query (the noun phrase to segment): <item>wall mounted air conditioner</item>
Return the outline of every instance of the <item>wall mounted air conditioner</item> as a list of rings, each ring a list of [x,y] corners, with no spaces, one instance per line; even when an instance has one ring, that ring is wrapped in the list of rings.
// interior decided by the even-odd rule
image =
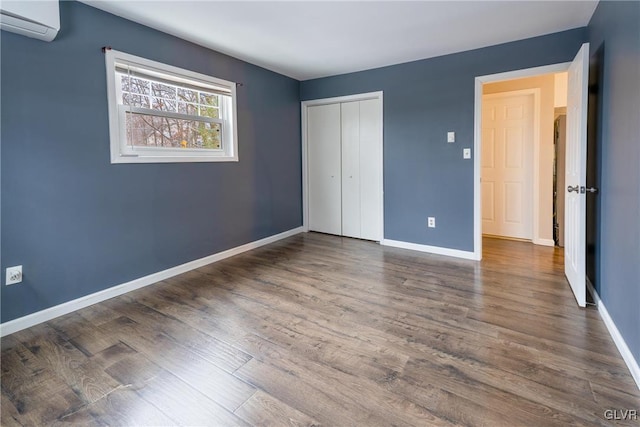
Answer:
[[[7,31],[46,41],[52,41],[56,36],[60,28],[59,5],[58,0],[18,1],[8,1],[2,0],[0,3],[0,29]]]

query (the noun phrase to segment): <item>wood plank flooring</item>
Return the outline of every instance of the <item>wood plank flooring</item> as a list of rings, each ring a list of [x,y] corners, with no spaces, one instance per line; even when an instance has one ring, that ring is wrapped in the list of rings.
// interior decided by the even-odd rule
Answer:
[[[375,243],[307,232],[107,301],[2,338],[1,426],[79,425],[338,426],[529,426],[614,425],[605,418],[605,410],[635,409],[640,413],[640,394],[595,308],[579,309],[562,274],[562,251],[520,242],[484,239],[484,259],[480,263],[380,246]],[[639,421],[626,420],[615,425],[638,425]]]

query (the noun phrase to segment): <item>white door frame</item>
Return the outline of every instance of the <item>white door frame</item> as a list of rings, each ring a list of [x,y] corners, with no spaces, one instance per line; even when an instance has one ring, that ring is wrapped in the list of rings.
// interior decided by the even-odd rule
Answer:
[[[381,220],[380,241],[384,241],[384,194],[383,190],[384,160],[384,142],[383,138],[384,132],[383,112],[384,108],[382,91],[373,92],[336,97],[303,101],[301,103],[301,122],[302,144],[302,189],[303,211],[303,232],[309,232],[309,203],[308,196],[309,192],[308,169],[308,148],[307,125],[307,111],[308,107],[322,105],[375,99],[379,99],[381,104],[380,115],[380,140],[382,145],[381,149],[380,168],[380,180],[379,184],[380,198],[380,218]]]
[[[532,167],[531,171],[532,189],[532,226],[531,230],[533,243],[538,244],[542,243],[539,238],[539,219],[540,215],[539,204],[540,194],[539,190],[540,160],[539,156],[540,142],[540,88],[527,89],[510,91],[481,95],[484,98],[499,98],[526,95],[532,95],[533,97],[533,140],[533,159],[526,159],[525,161],[530,162]],[[482,158],[482,153],[480,150],[478,157]],[[482,167],[480,160],[480,168]]]
[[[481,162],[482,108],[483,84],[500,81],[537,76],[543,74],[563,72],[568,70],[571,62],[561,63],[482,76],[476,76],[475,81],[474,112],[474,226],[474,244],[473,259],[478,260],[482,260],[482,225],[481,202]],[[539,139],[534,138],[534,188],[537,188],[537,184],[539,171]],[[534,211],[534,240],[537,236],[538,228],[538,223],[537,219],[538,213]],[[538,206],[537,197],[534,197],[534,209],[538,210]],[[537,115],[540,109],[536,107]]]

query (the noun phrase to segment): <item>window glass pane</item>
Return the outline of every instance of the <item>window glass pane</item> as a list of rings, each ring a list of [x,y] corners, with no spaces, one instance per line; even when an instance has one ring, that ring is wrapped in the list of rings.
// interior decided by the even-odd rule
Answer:
[[[167,111],[176,112],[176,103],[174,100],[170,100],[163,98],[152,97],[152,101],[151,108],[157,110],[163,111]]]
[[[126,115],[127,145],[137,147],[153,147],[215,149],[221,149],[221,126],[217,123],[209,123],[192,120],[159,117],[127,112]]]
[[[212,106],[218,106],[218,95],[204,93],[200,93],[200,104]]]
[[[219,112],[218,108],[201,106],[200,109],[200,116],[208,117],[213,118],[219,118]]]
[[[198,136],[196,139],[196,144],[199,148],[216,149],[221,149],[221,133],[220,124],[216,123],[197,122],[197,128]]]
[[[128,76],[121,74],[117,74],[117,76],[119,76],[121,80],[121,87],[123,91],[124,91],[131,92],[130,79]]]
[[[124,74],[120,74],[122,86],[123,91],[146,95],[150,94],[150,86],[147,80],[130,77]]]
[[[178,104],[178,109],[177,111],[182,114],[197,115],[198,115],[198,106],[195,104],[180,102]]]
[[[148,81],[143,79],[135,78],[131,77],[133,78],[130,78],[131,82],[131,92],[136,93],[147,95],[151,94],[150,93],[150,86]]]
[[[123,92],[122,96],[124,105],[134,106],[135,107],[150,108],[149,103],[149,97],[145,96],[134,94]]]
[[[198,92],[196,91],[190,90],[188,89],[178,88],[177,91],[178,100],[181,101],[193,103],[197,103],[198,101]]]
[[[176,100],[176,87],[167,85],[161,83],[151,82],[151,89],[154,96],[168,99],[172,100]]]

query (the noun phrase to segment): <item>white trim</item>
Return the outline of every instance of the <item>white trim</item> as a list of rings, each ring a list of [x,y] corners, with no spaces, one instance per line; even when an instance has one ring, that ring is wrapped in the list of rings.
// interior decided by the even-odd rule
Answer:
[[[153,284],[166,279],[236,255],[277,241],[300,233],[304,230],[299,227],[271,236],[192,261],[152,274],[70,301],[0,324],[0,333],[2,337],[89,306],[143,287]]]
[[[361,101],[373,99],[382,99],[383,91],[376,91],[372,92],[335,97],[301,101],[303,106],[313,106],[324,105],[357,101]]]
[[[534,118],[533,141],[533,201],[532,205],[533,213],[533,236],[532,240],[535,245],[537,241],[542,240],[540,236],[540,222],[541,217],[540,210],[540,172],[541,166],[540,162],[541,140],[541,90],[539,87],[534,90]],[[551,228],[553,231],[553,208],[551,208],[549,218],[551,222]],[[549,171],[553,182],[553,167]],[[553,188],[551,188],[551,194],[553,198]]]
[[[482,259],[482,227],[481,204],[481,141],[482,127],[481,118],[482,111],[483,81],[480,77],[476,77],[474,91],[474,158],[474,180],[473,184],[474,190],[473,198],[474,204],[474,254],[476,259]]]
[[[535,67],[510,71],[488,75],[481,76],[477,76],[476,79],[479,79],[484,83],[523,78],[536,76],[544,74],[558,73],[567,71],[572,61],[567,62]]]
[[[532,242],[537,245],[548,246],[552,247],[555,246],[555,243],[553,239],[533,239]]]
[[[481,118],[482,108],[483,84],[505,80],[536,76],[536,75],[554,73],[567,71],[571,62],[556,64],[482,76],[475,77],[474,100],[474,209],[474,252],[475,259],[480,260],[482,257],[482,231],[481,208],[481,187],[480,183],[481,173],[481,139],[482,127]]]
[[[472,260],[479,260],[476,256],[474,252],[460,250],[426,245],[387,239],[383,239],[380,243],[381,245],[417,251],[465,259]]]
[[[380,102],[380,145],[381,143],[380,152],[380,162],[379,167],[380,173],[379,177],[380,199],[380,241],[384,241],[384,100],[383,91],[377,92]]]
[[[587,278],[587,288],[593,297],[599,313],[609,333],[628,368],[639,389],[640,389],[640,366],[625,341],[618,329],[601,299],[590,281]]]
[[[538,241],[543,240],[539,236],[540,210],[539,208],[540,202],[540,188],[539,183],[540,173],[540,148],[541,144],[540,137],[541,115],[541,92],[539,88],[508,91],[490,94],[483,94],[483,99],[502,98],[525,95],[533,95],[533,143],[532,152],[533,156],[531,164],[531,175],[532,193],[533,195],[531,208],[532,210],[531,239],[534,244]],[[477,153],[480,158],[483,153]]]
[[[302,193],[303,215],[303,232],[309,232],[309,221],[308,180],[308,144],[307,127],[308,117],[306,100],[301,103],[301,134],[302,178]]]
[[[383,91],[372,92],[336,97],[311,100],[301,101],[301,109],[302,173],[303,224],[302,228],[304,232],[309,232],[308,175],[308,137],[307,133],[308,107],[313,106],[333,104],[347,102],[379,99],[381,103],[380,137],[382,145],[380,161],[380,199],[381,203],[380,210],[380,244],[384,239],[384,108]]]

